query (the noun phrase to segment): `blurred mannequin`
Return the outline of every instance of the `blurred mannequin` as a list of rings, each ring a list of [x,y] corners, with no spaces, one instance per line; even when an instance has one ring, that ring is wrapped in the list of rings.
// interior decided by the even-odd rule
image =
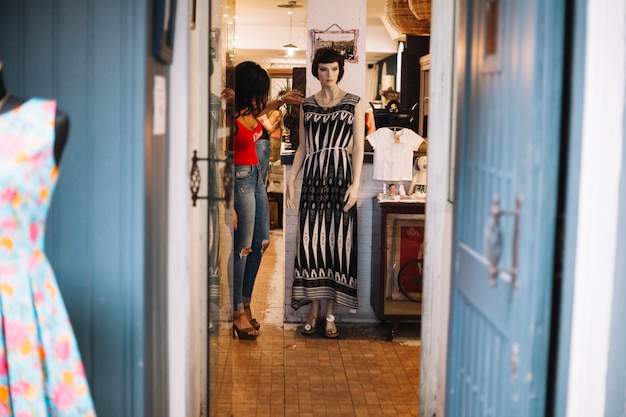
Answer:
[[[55,161],[57,166],[60,162],[63,150],[67,141],[69,130],[69,119],[67,115],[57,110],[55,124],[55,136],[54,151]],[[14,109],[22,105],[26,100],[13,95],[10,92],[5,85],[3,76],[2,61],[0,61],[0,113],[4,113]]]
[[[58,162],[67,139],[69,124],[67,116],[56,110],[56,101],[37,97],[24,100],[13,96],[5,87],[0,64],[0,282],[2,286],[0,293],[0,347],[0,375],[0,392],[7,394],[0,396],[0,416],[20,416],[95,417],[95,411],[76,338],[53,269],[46,255],[44,246],[47,215],[58,179]]]

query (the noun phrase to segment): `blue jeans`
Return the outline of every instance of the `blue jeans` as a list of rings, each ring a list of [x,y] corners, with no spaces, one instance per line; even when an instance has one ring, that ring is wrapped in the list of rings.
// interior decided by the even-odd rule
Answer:
[[[255,147],[256,152],[258,160],[258,165],[260,177],[264,185],[267,185],[269,170],[270,159],[271,145],[270,140],[266,139],[261,139],[256,142]]]
[[[250,302],[255,281],[263,253],[269,242],[269,205],[265,185],[261,177],[259,167],[255,165],[235,165],[235,179],[234,208],[237,214],[237,228],[234,232],[233,298],[235,310],[243,310],[243,304]]]

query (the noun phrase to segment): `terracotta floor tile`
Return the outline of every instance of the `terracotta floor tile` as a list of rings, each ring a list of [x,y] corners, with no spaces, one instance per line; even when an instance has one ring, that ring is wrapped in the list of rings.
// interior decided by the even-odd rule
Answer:
[[[418,415],[420,346],[417,325],[401,324],[403,334],[410,334],[413,325],[415,338],[400,337],[400,331],[392,342],[386,342],[388,329],[378,324],[340,324],[340,331],[347,337],[331,340],[320,337],[304,337],[296,333],[296,325],[284,325],[281,320],[285,293],[277,295],[281,281],[280,276],[271,275],[277,271],[282,271],[282,257],[276,251],[283,246],[281,230],[272,231],[270,248],[264,257],[255,287],[252,311],[262,326],[256,341],[242,341],[232,338],[230,316],[219,323],[217,331],[212,334],[209,346],[215,353],[211,358],[214,367],[210,384],[211,401],[217,401],[217,406],[209,407],[220,417],[379,417],[383,416],[414,417]]]

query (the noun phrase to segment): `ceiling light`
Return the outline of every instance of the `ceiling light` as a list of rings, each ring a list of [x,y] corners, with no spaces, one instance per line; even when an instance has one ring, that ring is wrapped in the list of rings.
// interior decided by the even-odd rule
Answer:
[[[277,5],[277,7],[283,8],[287,8],[289,9],[288,13],[292,13],[292,9],[295,8],[299,8],[303,7],[302,5],[298,5],[297,2],[298,1],[290,0],[288,3],[284,4]]]
[[[293,56],[296,50],[299,50],[298,46],[292,43],[292,31],[293,9],[295,7],[303,7],[296,4],[296,1],[290,1],[286,4],[278,5],[278,7],[287,8],[289,9],[288,12],[290,20],[289,44],[283,45],[283,49],[287,50],[287,56]]]

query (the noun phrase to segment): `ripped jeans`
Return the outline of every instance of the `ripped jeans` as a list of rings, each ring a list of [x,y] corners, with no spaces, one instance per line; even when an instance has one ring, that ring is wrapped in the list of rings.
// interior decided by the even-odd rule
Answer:
[[[244,303],[250,303],[255,281],[264,251],[269,243],[269,205],[264,180],[260,177],[258,165],[235,165],[235,179],[234,208],[237,214],[237,228],[234,232],[233,301],[235,310],[242,310]]]

